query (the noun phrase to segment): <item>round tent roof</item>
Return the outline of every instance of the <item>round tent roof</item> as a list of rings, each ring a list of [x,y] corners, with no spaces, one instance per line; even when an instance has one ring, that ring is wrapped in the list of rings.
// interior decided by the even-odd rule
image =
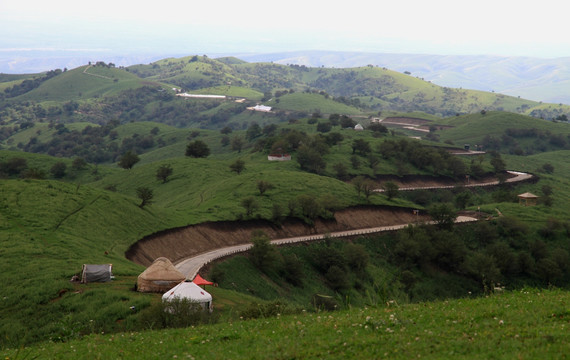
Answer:
[[[177,298],[184,299],[188,299],[191,301],[199,303],[206,303],[212,301],[212,296],[193,282],[185,281],[187,282],[182,282],[177,285],[163,294],[162,299],[164,301],[168,301]]]
[[[176,268],[171,262],[170,260],[164,257],[159,257],[142,273],[138,276],[137,283],[137,289],[141,292],[164,292],[186,279],[185,275],[180,272]]]

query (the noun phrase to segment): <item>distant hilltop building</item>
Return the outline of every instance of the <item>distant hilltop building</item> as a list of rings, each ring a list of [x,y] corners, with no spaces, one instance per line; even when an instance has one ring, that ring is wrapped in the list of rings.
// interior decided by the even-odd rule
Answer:
[[[176,94],[176,96],[192,98],[205,98],[220,99],[224,99],[227,97],[224,95],[209,95],[197,94],[179,93],[181,94]]]
[[[289,154],[269,154],[268,156],[268,160],[271,161],[290,161],[291,159],[291,155]]]
[[[270,112],[272,108],[273,107],[262,105],[257,105],[253,107],[248,107],[247,109],[249,110],[263,112]]]
[[[354,130],[360,131],[364,130],[363,126],[361,124],[357,124],[354,128]]]

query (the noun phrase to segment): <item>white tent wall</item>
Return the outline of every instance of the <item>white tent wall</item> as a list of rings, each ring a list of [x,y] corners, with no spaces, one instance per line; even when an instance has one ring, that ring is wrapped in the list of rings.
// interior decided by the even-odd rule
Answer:
[[[162,302],[171,301],[177,299],[186,299],[191,302],[200,304],[203,309],[206,310],[212,311],[212,296],[193,282],[186,281],[180,283],[162,295]]]

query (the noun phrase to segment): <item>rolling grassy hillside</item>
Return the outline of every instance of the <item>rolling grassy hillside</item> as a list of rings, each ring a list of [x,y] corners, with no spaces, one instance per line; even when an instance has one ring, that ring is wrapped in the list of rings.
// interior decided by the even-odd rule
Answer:
[[[499,137],[508,129],[536,129],[542,131],[548,131],[555,134],[566,136],[570,134],[570,128],[569,124],[563,123],[555,123],[530,117],[512,113],[502,112],[488,112],[484,115],[479,113],[455,117],[451,117],[437,121],[438,124],[454,126],[439,133],[442,141],[448,140],[452,140],[460,144],[463,143],[480,144],[485,136],[492,135]],[[492,132],[488,131],[492,128]]]
[[[478,299],[461,299],[400,306],[394,303],[331,313],[303,313],[189,328],[163,331],[146,331],[107,335],[92,335],[81,340],[64,343],[52,343],[18,350],[14,349],[2,352],[6,358],[15,358],[19,356],[70,359],[81,357],[125,358],[132,359],[161,357],[178,358],[184,357],[206,359],[230,358],[235,359],[271,359],[294,358],[314,359],[379,358],[404,359],[415,358],[467,358],[471,359],[552,358],[563,357],[567,349],[566,339],[569,293],[564,291],[526,289]]]
[[[104,66],[83,66],[65,72],[41,84],[38,88],[16,98],[15,101],[34,101],[38,102],[49,101],[62,101],[91,99],[91,98],[115,94],[125,90],[140,87],[144,84],[138,77],[124,70],[115,68],[108,68]]]
[[[264,103],[277,109],[300,111],[308,111],[309,113],[318,112],[329,114],[333,113],[358,115],[362,113],[362,111],[355,107],[346,105],[326,98],[322,95],[316,94],[292,93],[294,94],[288,94]]]
[[[276,204],[284,211],[298,195],[308,195],[334,203],[334,208],[365,204],[425,208],[416,199],[401,196],[390,200],[384,195],[373,195],[367,200],[352,184],[337,179],[337,164],[346,164],[347,177],[402,173],[428,175],[437,171],[450,177],[450,170],[410,165],[399,156],[384,158],[378,146],[388,141],[406,142],[397,134],[375,134],[371,131],[342,130],[335,126],[332,131],[344,138],[322,153],[327,165],[314,173],[302,171],[293,151],[294,162],[267,162],[267,152],[276,136],[305,131],[313,137],[298,137],[293,148],[327,139],[317,136],[316,126],[303,118],[285,123],[273,115],[241,111],[225,115],[234,102],[208,104],[176,98],[172,94],[140,87],[147,82],[170,83],[206,93],[219,91],[259,99],[269,91],[295,89],[268,103],[285,112],[334,112],[377,116],[378,111],[362,105],[366,101],[392,105],[396,108],[436,113],[472,107],[477,114],[442,119],[432,115],[433,123],[454,126],[448,130],[436,131],[441,139],[460,144],[477,141],[510,128],[534,128],[567,137],[568,124],[558,124],[520,115],[490,111],[482,116],[479,106],[521,106],[528,103],[492,94],[443,89],[416,78],[373,67],[350,69],[313,69],[272,64],[251,64],[192,57],[166,60],[125,70],[105,67],[77,68],[53,77],[20,98],[31,102],[49,100],[49,106],[61,106],[61,102],[90,98],[70,114],[41,117],[17,108],[3,108],[3,144],[15,151],[0,151],[0,163],[14,157],[24,157],[29,166],[43,171],[47,180],[20,179],[8,173],[0,182],[0,226],[3,281],[0,334],[1,345],[15,347],[44,340],[67,341],[87,334],[152,328],[135,309],[148,309],[158,298],[130,291],[143,268],[124,259],[125,249],[144,236],[163,230],[207,221],[272,218]],[[501,188],[495,193],[475,193],[467,207],[491,214],[497,209],[532,225],[533,234],[554,218],[564,228],[570,199],[568,149],[547,147],[531,156],[505,155],[508,169],[527,171],[540,170],[547,161],[554,166],[553,174],[541,174],[540,183]],[[85,263],[113,263],[117,280],[111,284],[74,285],[67,280]],[[539,192],[546,184],[553,188],[553,203],[526,209],[511,201],[515,191]],[[187,143],[196,140],[204,141],[212,151],[206,159],[183,156]],[[197,126],[219,128],[233,123],[229,137],[245,139],[241,152],[222,142],[224,134]],[[128,171],[117,167],[118,156],[130,149],[138,149],[141,161]],[[71,159],[104,150],[110,157],[74,170]],[[25,153],[18,150],[55,140],[44,152],[57,149],[59,157]],[[80,116],[89,109],[81,106],[100,106],[101,125],[90,125]],[[249,139],[248,129],[255,120],[263,130],[265,125],[280,122],[274,133],[261,133]],[[135,189],[147,186],[153,193],[152,203],[142,208]],[[50,175],[51,166],[60,162],[67,164],[67,173],[58,182]],[[155,176],[160,165],[171,165],[173,175],[164,184]],[[251,196],[260,206],[248,217],[241,201]],[[181,128],[148,121],[148,117],[165,122],[170,110]],[[240,296],[220,288],[220,302],[228,304]],[[370,153],[358,153],[354,145],[356,140],[369,141]],[[245,170],[239,175],[229,167],[237,158],[245,161]],[[268,180],[274,187],[260,196],[256,181]],[[438,201],[453,201],[460,188],[442,193]],[[319,340],[306,340],[315,344],[313,353],[299,354],[319,357]],[[219,123],[211,124],[220,110],[224,115]],[[111,103],[97,102],[104,97],[116,99]],[[515,315],[500,312],[509,322]],[[64,151],[79,145],[78,153]],[[445,303],[429,305],[441,310]],[[378,328],[393,327],[380,321]],[[35,106],[18,104],[28,111]],[[462,164],[471,165],[471,159],[462,159]],[[487,157],[482,166],[490,169]],[[487,320],[478,325],[487,329]],[[247,338],[249,346],[258,344]],[[255,322],[242,324],[257,327]]]

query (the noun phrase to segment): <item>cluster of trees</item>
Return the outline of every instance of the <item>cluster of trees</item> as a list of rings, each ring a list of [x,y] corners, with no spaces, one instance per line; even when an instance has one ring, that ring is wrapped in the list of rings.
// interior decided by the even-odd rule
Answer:
[[[369,256],[364,246],[350,243],[344,243],[339,247],[330,246],[326,243],[313,246],[309,248],[309,252],[303,259],[293,253],[282,251],[270,244],[270,239],[262,232],[255,232],[252,239],[253,246],[249,253],[249,259],[259,270],[269,275],[275,275],[282,278],[287,282],[295,286],[302,286],[304,277],[303,263],[308,261],[315,270],[323,276],[328,286],[334,291],[343,293],[351,289],[354,285],[354,281],[359,281],[370,277],[366,269],[369,262]]]
[[[25,158],[17,157],[13,157],[0,162],[0,178],[12,178],[35,179],[45,179],[50,176],[55,179],[60,179],[64,177],[68,174],[68,166],[66,162],[60,161],[55,162],[48,168],[34,166],[30,166]],[[86,169],[87,164],[83,158],[75,158],[72,162],[71,169],[76,172]]]
[[[404,175],[406,168],[406,162],[419,169],[427,170],[436,175],[446,175],[451,176],[457,179],[462,178],[467,174],[471,174],[472,170],[477,170],[475,176],[481,175],[482,169],[470,169],[462,160],[443,149],[424,146],[417,141],[405,139],[397,140],[386,140],[379,144],[377,148],[380,155],[385,159],[393,159],[398,165],[398,175]],[[480,167],[480,163],[475,165]]]
[[[567,246],[555,240],[564,238],[570,234],[570,223],[565,223],[552,219],[536,233],[532,233],[526,224],[512,217],[502,217],[490,222],[483,222],[466,227],[445,229],[426,226],[410,226],[403,231],[399,232],[393,250],[392,262],[401,269],[406,287],[413,298],[416,290],[414,286],[419,279],[426,276],[422,269],[435,269],[469,279],[479,286],[480,290],[489,292],[498,284],[514,285],[526,282],[541,282],[545,284],[562,284],[568,282],[570,273],[570,257]]]
[[[442,215],[440,224],[435,226],[422,224],[412,225],[397,233],[386,234],[349,241],[330,239],[311,243],[303,247],[286,247],[278,248],[270,244],[269,238],[263,233],[254,234],[252,241],[254,245],[247,258],[273,283],[290,289],[289,284],[296,286],[305,286],[306,282],[311,281],[310,287],[315,288],[315,278],[338,294],[354,303],[392,300],[423,301],[489,293],[502,286],[515,289],[524,286],[567,286],[570,282],[570,262],[569,247],[565,240],[570,234],[570,222],[552,219],[536,230],[513,217],[501,217],[494,220],[467,225],[450,226],[445,219],[455,216],[448,203],[438,209],[434,207],[429,210]],[[224,273],[226,267],[222,264],[214,267],[212,274],[220,284],[231,283],[233,274]],[[338,296],[325,296],[319,298],[317,302],[331,310],[336,309]],[[255,293],[264,285],[251,284],[251,291]]]
[[[61,74],[63,72],[60,68],[46,72],[43,76],[32,79],[27,79],[18,84],[16,84],[11,87],[5,89],[3,94],[0,92],[0,100],[7,98],[15,97],[26,93],[40,86],[44,82],[56,76]]]
[[[507,151],[511,154],[518,155],[530,155],[536,153],[555,150],[570,149],[570,135],[555,134],[547,130],[542,130],[534,128],[527,129],[509,128],[504,131],[500,136],[490,135],[486,135],[482,142],[483,147],[488,150]]]
[[[116,160],[120,156],[128,151],[132,151],[136,153],[141,153],[155,146],[166,146],[165,141],[161,138],[156,139],[157,131],[152,131],[146,135],[133,134],[132,136],[124,137],[119,141],[117,132],[113,129],[118,125],[118,121],[113,121],[104,126],[88,126],[81,130],[70,130],[63,124],[58,124],[50,123],[49,128],[56,130],[52,136],[51,140],[44,142],[39,141],[37,137],[31,137],[27,144],[18,144],[18,147],[27,152],[48,154],[52,156],[72,158],[73,157],[81,157],[90,163],[102,163]]]

